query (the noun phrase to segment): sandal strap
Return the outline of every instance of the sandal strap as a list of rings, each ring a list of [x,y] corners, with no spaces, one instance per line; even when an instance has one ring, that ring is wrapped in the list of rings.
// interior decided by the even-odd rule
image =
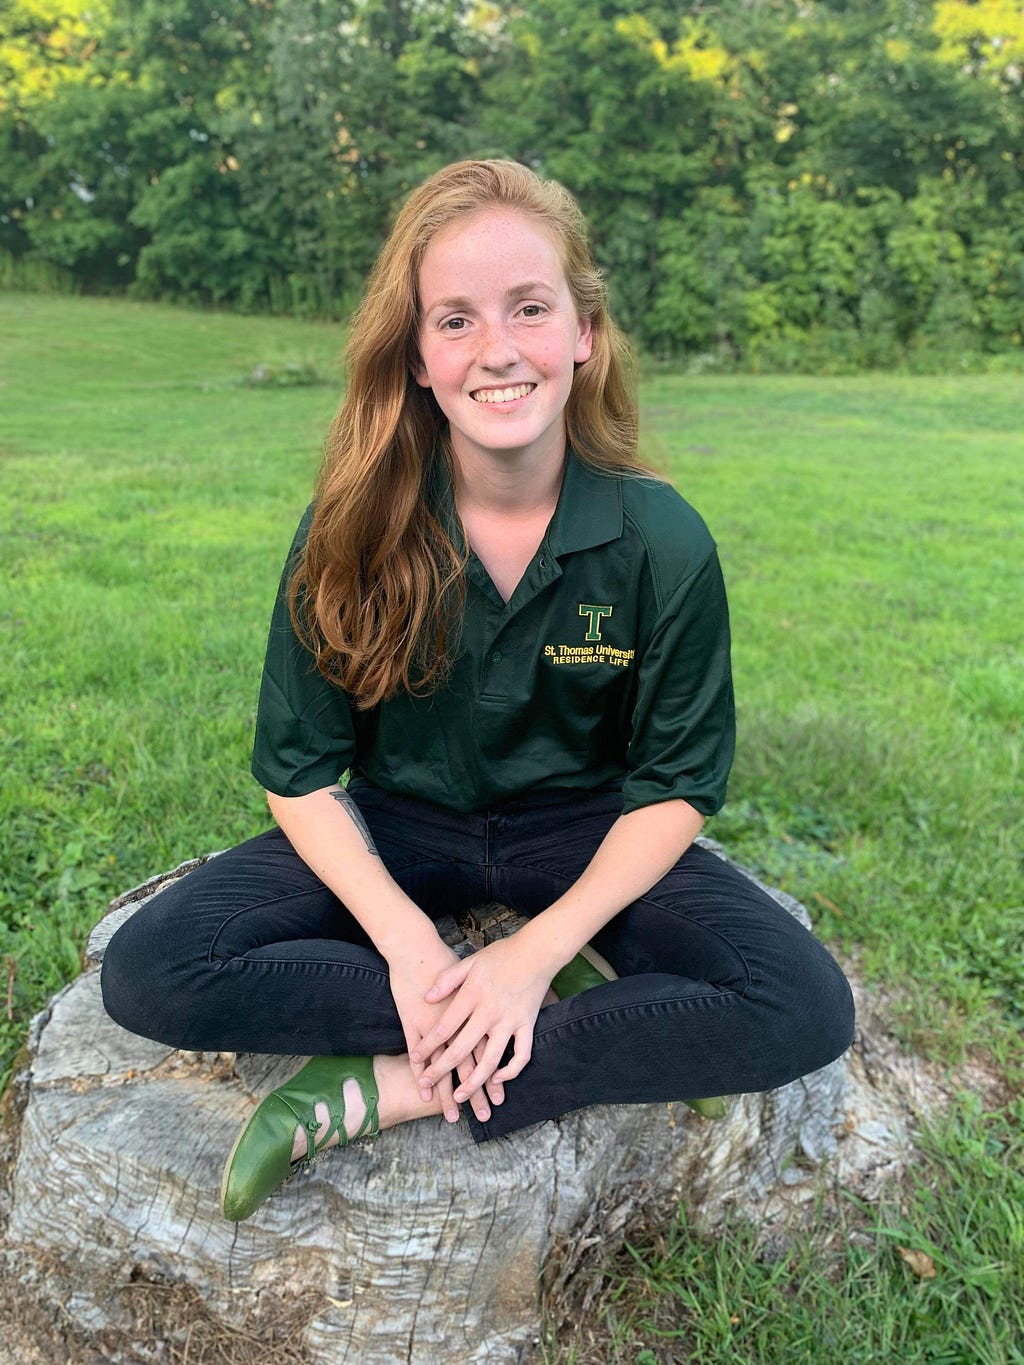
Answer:
[[[367,1095],[358,1076],[353,1075],[344,1079],[354,1079],[359,1087],[365,1108],[365,1113],[358,1130],[349,1138],[343,1126],[339,1127],[339,1145],[343,1147],[366,1136],[375,1137],[379,1131],[378,1100],[377,1092]],[[344,1098],[342,1094],[342,1125],[344,1116]]]
[[[317,1134],[320,1126],[315,1114],[303,1124],[307,1145],[307,1152],[303,1160],[307,1162],[311,1161],[318,1150]]]
[[[364,1102],[366,1106],[366,1111],[362,1122],[358,1130],[349,1141],[354,1141],[366,1137],[374,1137],[378,1135],[379,1129],[379,1117],[377,1109],[378,1098],[375,1094],[367,1101],[364,1094]]]
[[[291,1112],[306,1138],[306,1153],[292,1165],[310,1162],[337,1135],[339,1146],[344,1147],[363,1136],[375,1136],[379,1130],[378,1095],[372,1072],[372,1058],[314,1058],[288,1082],[273,1093]],[[343,1085],[350,1079],[355,1080],[365,1107],[365,1113],[357,1132],[350,1139],[345,1130],[346,1104]],[[316,1114],[317,1105],[323,1103],[330,1118],[322,1137],[317,1137],[320,1127]],[[330,1075],[336,1065],[338,1070]]]
[[[315,1104],[320,1101],[315,1101],[311,1109],[301,1113],[287,1096],[279,1090],[275,1093],[277,1097],[292,1113],[296,1121],[297,1126],[303,1130],[307,1145],[307,1150],[305,1155],[299,1158],[292,1164],[297,1166],[302,1163],[311,1161],[318,1149],[316,1136],[320,1126],[315,1113]],[[344,1102],[342,1102],[342,1121],[344,1116]]]

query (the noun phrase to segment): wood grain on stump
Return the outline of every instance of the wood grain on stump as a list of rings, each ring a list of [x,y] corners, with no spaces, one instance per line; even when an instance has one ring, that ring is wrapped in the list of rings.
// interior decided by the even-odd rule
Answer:
[[[8,1198],[7,1274],[103,1349],[99,1358],[122,1362],[185,1360],[181,1344],[197,1327],[237,1343],[249,1340],[283,1360],[316,1363],[492,1365],[529,1360],[539,1331],[542,1272],[549,1296],[587,1306],[587,1272],[645,1212],[666,1210],[679,1200],[706,1227],[732,1208],[763,1217],[791,1190],[812,1189],[824,1161],[839,1179],[860,1182],[898,1168],[907,1141],[899,1104],[865,1069],[862,1048],[789,1087],[732,1101],[728,1118],[709,1123],[681,1104],[595,1107],[477,1147],[465,1127],[432,1117],[323,1157],[242,1225],[226,1223],[217,1208],[224,1156],[256,1103],[302,1062],[295,1058],[180,1053],[125,1032],[102,1011],[98,970],[89,970],[56,997],[33,1025],[24,1105]],[[114,927],[194,862],[121,897],[90,939],[90,955],[98,962]],[[191,1305],[178,1322],[151,1311],[158,1290]],[[483,935],[505,932],[508,912],[483,923]],[[806,923],[806,911],[780,892],[769,892]]]

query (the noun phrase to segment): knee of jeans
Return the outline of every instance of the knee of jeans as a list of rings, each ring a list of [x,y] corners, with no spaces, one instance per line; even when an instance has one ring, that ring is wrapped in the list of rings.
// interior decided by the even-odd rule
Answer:
[[[851,988],[843,972],[831,957],[822,949],[817,971],[804,983],[797,1020],[800,1043],[798,1050],[802,1055],[802,1074],[824,1067],[837,1059],[853,1044],[855,1026],[855,1006]]]
[[[762,976],[749,996],[758,1006],[760,1045],[776,1070],[772,1086],[785,1084],[824,1067],[842,1055],[853,1042],[855,1017],[852,992],[844,974],[822,945],[808,936],[798,960],[792,960],[776,973]]]
[[[855,1033],[855,1004],[852,989],[845,975],[837,964],[833,964],[835,974],[837,978],[830,1002],[832,1059],[839,1056],[853,1045]]]
[[[128,1031],[174,1046],[182,1046],[181,1038],[187,1009],[179,983],[170,983],[173,967],[168,958],[167,945],[175,940],[169,932],[155,932],[136,914],[124,923],[109,941],[102,960],[100,982],[104,1008],[111,1018]]]

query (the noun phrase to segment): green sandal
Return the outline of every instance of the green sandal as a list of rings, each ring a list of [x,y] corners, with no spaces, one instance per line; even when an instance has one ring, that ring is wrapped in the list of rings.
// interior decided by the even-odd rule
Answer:
[[[554,992],[561,1000],[607,982],[609,978],[581,952],[556,974],[551,984]],[[705,1119],[718,1119],[726,1116],[727,1106],[725,1098],[720,1096],[683,1101],[693,1110]]]
[[[223,1216],[234,1223],[247,1218],[284,1182],[321,1152],[336,1133],[341,1145],[378,1132],[378,1095],[371,1057],[313,1057],[290,1080],[264,1098],[237,1138],[224,1168],[220,1199]],[[349,1138],[344,1128],[345,1108],[343,1086],[350,1077],[357,1080],[367,1112],[356,1134]],[[297,1125],[306,1131],[307,1154],[294,1163],[291,1158]],[[318,1102],[326,1104],[330,1123],[322,1138],[317,1142],[319,1126],[315,1111]]]
[[[586,956],[581,952],[556,974],[551,983],[551,988],[560,1000],[583,992],[596,986],[606,984],[609,978],[590,962]]]
[[[701,1116],[707,1119],[717,1119],[724,1118],[727,1113],[727,1105],[725,1097],[720,1096],[698,1099],[684,1100],[685,1104]]]

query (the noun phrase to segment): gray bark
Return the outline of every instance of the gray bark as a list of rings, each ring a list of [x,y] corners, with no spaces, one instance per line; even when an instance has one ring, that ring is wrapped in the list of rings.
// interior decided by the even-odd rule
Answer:
[[[765,1219],[777,1218],[787,1201],[818,1189],[820,1171],[864,1189],[899,1167],[907,1148],[906,1107],[892,1049],[862,1036],[849,1056],[782,1090],[733,1100],[727,1118],[709,1123],[681,1104],[595,1107],[476,1148],[465,1126],[424,1119],[322,1158],[241,1226],[225,1223],[217,1212],[221,1167],[235,1135],[260,1098],[285,1079],[303,1059],[184,1054],[128,1034],[105,1016],[100,1000],[98,971],[91,969],[58,995],[34,1023],[10,1190],[6,1248],[8,1283],[58,1311],[77,1339],[103,1343],[103,1358],[121,1362],[186,1360],[185,1340],[221,1340],[219,1361],[250,1358],[227,1353],[247,1341],[282,1360],[380,1365],[402,1362],[500,1365],[529,1359],[538,1333],[541,1283],[551,1310],[585,1311],[599,1279],[600,1250],[619,1246],[624,1231],[683,1202],[691,1217],[710,1227],[731,1208]],[[121,897],[90,938],[89,952],[98,961],[115,926],[194,862]],[[470,937],[466,950],[508,927],[506,914]],[[772,890],[788,910],[808,922],[802,906]]]

